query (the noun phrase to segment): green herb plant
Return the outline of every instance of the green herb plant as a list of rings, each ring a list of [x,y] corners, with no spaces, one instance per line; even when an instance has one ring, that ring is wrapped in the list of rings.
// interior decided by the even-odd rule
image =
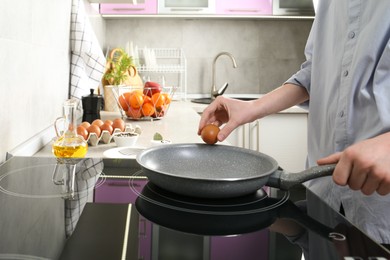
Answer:
[[[129,76],[128,71],[131,66],[134,66],[133,58],[126,53],[123,49],[117,49],[119,50],[114,53],[113,57],[108,60],[111,64],[111,68],[110,69],[104,76],[105,79],[112,85],[121,85]]]

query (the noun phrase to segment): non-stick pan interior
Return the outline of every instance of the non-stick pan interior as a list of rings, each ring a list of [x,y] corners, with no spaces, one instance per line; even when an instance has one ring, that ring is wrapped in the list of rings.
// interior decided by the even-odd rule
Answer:
[[[224,145],[188,144],[173,144],[160,146],[145,150],[137,156],[137,162],[142,166],[149,170],[168,175],[177,176],[183,178],[210,180],[239,180],[255,178],[268,175],[275,171],[278,166],[276,161],[272,158],[264,154],[247,149]]]

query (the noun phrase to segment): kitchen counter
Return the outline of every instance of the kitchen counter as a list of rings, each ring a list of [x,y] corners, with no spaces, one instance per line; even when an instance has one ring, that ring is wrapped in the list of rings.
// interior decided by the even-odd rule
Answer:
[[[300,248],[294,245],[298,255],[292,255],[290,250],[292,246],[284,237],[269,230],[268,226],[278,218],[290,216],[292,204],[290,194],[283,192],[265,195],[264,191],[255,192],[262,195],[259,200],[253,196],[217,201],[197,200],[187,197],[182,197],[156,189],[143,177],[136,160],[101,158],[103,151],[116,147],[114,143],[90,147],[86,158],[79,162],[76,175],[77,199],[85,198],[92,193],[96,199],[92,202],[63,200],[63,187],[53,183],[53,172],[55,168],[56,160],[51,153],[50,143],[32,157],[15,156],[0,165],[0,231],[2,238],[0,245],[0,259],[138,259],[142,257],[148,260],[161,253],[169,259],[175,254],[176,259],[183,259],[181,253],[187,256],[191,252],[198,259],[210,260],[229,259],[300,259]],[[368,259],[372,256],[382,257],[377,259],[390,259],[390,252],[375,243],[341,216],[320,200],[319,205],[329,218],[322,224],[305,217],[299,219],[309,233],[309,238],[319,239],[318,247],[322,250],[317,259],[337,259],[333,256],[342,256],[346,259]],[[153,135],[156,131],[174,143],[202,142],[196,132],[199,120],[199,114],[207,106],[186,102],[173,102],[165,118],[153,122],[141,121],[126,121],[140,126],[143,131],[137,146],[149,147]],[[119,117],[118,113],[102,112],[102,119]],[[295,107],[281,113],[307,113],[302,109]],[[268,199],[274,207],[257,207]],[[66,237],[69,228],[74,231],[70,237]],[[81,186],[88,182],[94,185]],[[345,258],[350,255],[359,258]],[[253,197],[257,203],[247,203],[253,201]],[[69,222],[69,213],[72,217]]]
[[[198,125],[200,118],[200,114],[208,105],[193,103],[190,101],[173,101],[166,116],[160,120],[148,121],[137,121],[126,119],[126,123],[130,123],[134,127],[137,125],[141,126],[142,132],[135,146],[145,148],[152,146],[153,135],[158,132],[166,139],[171,141],[173,143],[203,143],[202,139],[197,134]],[[91,146],[90,144],[86,157],[92,158],[97,157],[101,157],[105,150],[116,148],[116,145],[113,141],[108,144],[100,143],[96,146]],[[101,111],[101,120],[112,119],[120,117],[120,112],[113,112]],[[51,144],[47,144],[33,156],[51,156]],[[297,106],[294,106],[279,113],[307,113],[307,111]],[[229,145],[229,142],[225,141],[219,144],[224,144]],[[258,98],[258,95],[253,96]]]

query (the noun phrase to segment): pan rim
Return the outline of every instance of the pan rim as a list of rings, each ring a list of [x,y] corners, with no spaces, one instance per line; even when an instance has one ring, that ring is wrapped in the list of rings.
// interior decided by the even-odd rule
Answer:
[[[170,177],[172,177],[196,181],[213,182],[217,181],[222,182],[229,182],[246,181],[265,177],[270,175],[277,170],[279,166],[276,160],[272,157],[266,154],[253,150],[230,145],[218,144],[210,145],[202,143],[174,143],[176,144],[171,144],[156,146],[144,149],[144,150],[137,154],[136,159],[137,162],[143,169]],[[213,177],[207,178],[199,176],[184,176],[155,169],[151,169],[148,167],[141,161],[142,157],[151,152],[158,150],[162,150],[172,146],[180,148],[181,147],[213,146],[227,147],[232,150],[237,150],[253,155],[260,156],[267,159],[272,165],[272,169],[257,175],[250,176],[244,177],[237,177],[219,178]]]

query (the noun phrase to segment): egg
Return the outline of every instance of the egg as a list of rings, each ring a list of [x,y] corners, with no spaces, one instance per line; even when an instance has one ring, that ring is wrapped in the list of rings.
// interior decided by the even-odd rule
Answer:
[[[103,132],[104,130],[108,131],[110,135],[113,133],[113,128],[111,124],[106,122],[101,126],[100,127],[101,131]]]
[[[98,136],[96,137],[100,137],[101,131],[101,129],[96,125],[91,124],[88,128],[87,130],[89,134],[94,133]]]
[[[114,121],[108,119],[103,122],[112,126],[113,122]]]
[[[217,136],[220,130],[221,129],[217,126],[212,124],[208,124],[202,129],[201,133],[201,137],[204,142],[208,144],[215,144],[218,140],[217,141]]]
[[[86,128],[84,126],[80,125],[77,128],[77,134],[83,137],[85,141],[86,139],[87,141],[88,136],[88,132]]]
[[[95,125],[99,127],[100,127],[105,123],[100,119],[95,119],[91,124],[91,125]]]
[[[88,128],[91,124],[89,122],[85,121],[81,123],[80,126],[82,126],[86,129],[88,129]]]
[[[112,125],[113,129],[117,129],[116,128],[120,129],[121,132],[122,130],[122,133],[125,129],[125,124],[124,120],[120,118],[117,118],[113,120],[113,124]]]

